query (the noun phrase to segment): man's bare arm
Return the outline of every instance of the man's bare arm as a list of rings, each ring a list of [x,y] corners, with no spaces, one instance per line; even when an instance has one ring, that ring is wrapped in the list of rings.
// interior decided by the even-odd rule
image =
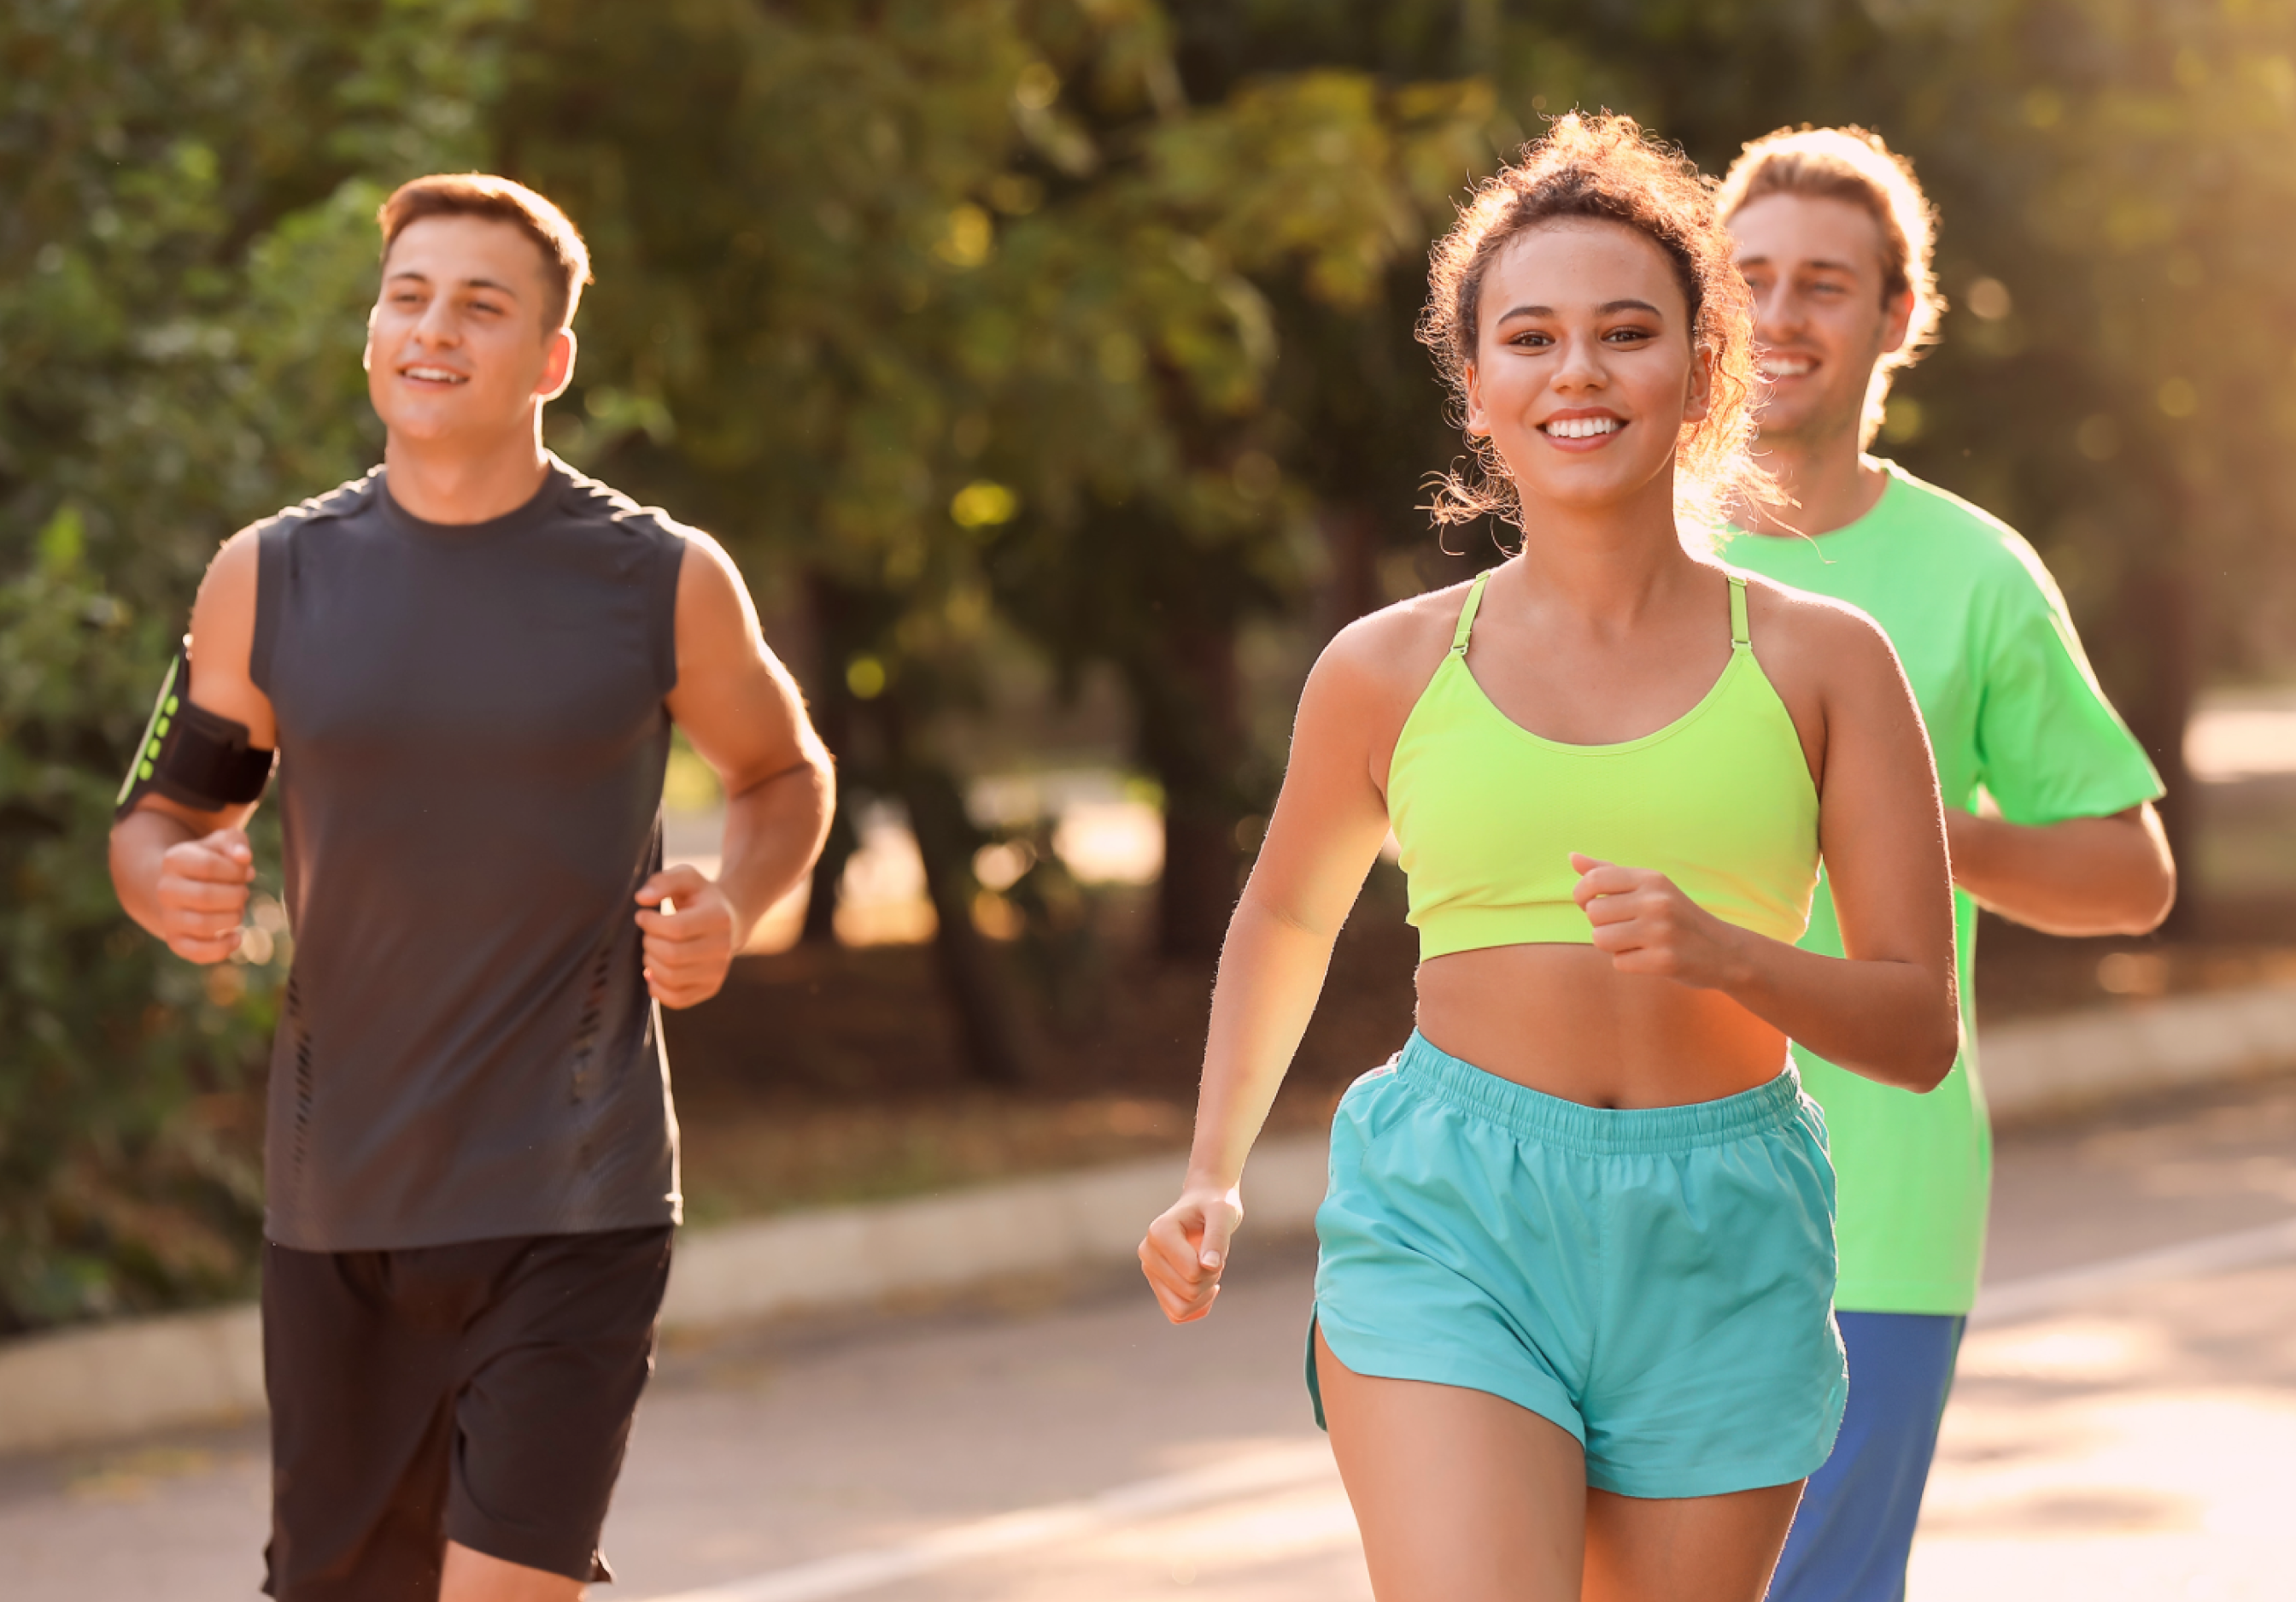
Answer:
[[[116,892],[129,916],[188,960],[207,964],[223,960],[234,951],[255,868],[243,828],[255,809],[254,802],[201,811],[158,794],[147,794],[111,831],[110,865]],[[209,567],[194,605],[191,632],[191,700],[202,709],[247,726],[250,744],[263,750],[276,746],[274,709],[249,676],[257,590],[257,536],[246,530],[226,543]]]
[[[1988,910],[2049,933],[2070,936],[2144,933],[2159,925],[2173,904],[2177,884],[2175,867],[2155,809],[2150,802],[2108,817],[2077,818],[2044,826],[2025,826],[1948,809],[1946,815],[1954,881]]]
[[[707,998],[721,987],[733,957],[765,912],[809,872],[826,836],[834,801],[832,762],[809,721],[794,680],[765,643],[748,591],[733,563],[715,542],[697,535],[690,540],[680,572],[676,605],[677,683],[667,702],[670,715],[718,778],[728,801],[719,874],[713,883],[691,867],[671,867],[650,880],[639,891],[648,982],[662,1004],[680,1008]]]

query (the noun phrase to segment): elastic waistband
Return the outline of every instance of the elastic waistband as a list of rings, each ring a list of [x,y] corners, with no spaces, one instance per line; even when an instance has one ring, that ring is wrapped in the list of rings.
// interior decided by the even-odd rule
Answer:
[[[1712,1146],[1781,1129],[1796,1119],[1802,1101],[1800,1080],[1791,1060],[1777,1077],[1756,1088],[1713,1101],[1657,1108],[1616,1109],[1595,1107],[1554,1097],[1490,1072],[1444,1052],[1414,1031],[1397,1061],[1398,1077],[1420,1093],[1450,1104],[1529,1139],[1596,1155],[1664,1153]]]

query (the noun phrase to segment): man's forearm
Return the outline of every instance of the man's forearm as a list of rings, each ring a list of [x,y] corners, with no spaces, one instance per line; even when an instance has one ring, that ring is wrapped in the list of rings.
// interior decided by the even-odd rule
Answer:
[[[1955,883],[1988,910],[2047,932],[2072,936],[2143,933],[2160,924],[2174,900],[2175,868],[2157,818],[2149,805],[2110,817],[2072,819],[2045,826],[2025,826],[1947,809],[1948,834]]]
[[[183,821],[144,807],[115,824],[110,835],[109,863],[111,880],[123,910],[147,932],[165,938],[158,894],[165,853],[171,847],[197,837],[197,832]]]
[[[735,910],[738,939],[744,941],[760,918],[810,872],[825,840],[834,801],[834,781],[826,767],[806,764],[787,770],[729,797],[717,884]]]

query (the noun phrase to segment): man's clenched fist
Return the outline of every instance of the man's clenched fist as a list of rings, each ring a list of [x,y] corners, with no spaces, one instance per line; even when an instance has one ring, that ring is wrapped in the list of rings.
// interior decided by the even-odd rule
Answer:
[[[243,830],[227,827],[169,847],[163,854],[156,896],[160,918],[157,932],[175,953],[195,963],[212,964],[225,959],[240,947],[242,922],[254,875],[252,852]]]
[[[691,865],[678,865],[654,875],[638,890],[636,922],[644,932],[644,971],[651,993],[663,1006],[680,1009],[707,999],[721,988],[741,941],[747,932],[732,904],[718,886]]]

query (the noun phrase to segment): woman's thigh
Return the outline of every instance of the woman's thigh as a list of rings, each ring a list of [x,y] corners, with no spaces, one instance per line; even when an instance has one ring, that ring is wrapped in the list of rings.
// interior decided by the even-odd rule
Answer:
[[[1356,1516],[1377,1602],[1760,1602],[1800,1498],[1801,1483],[1707,1497],[1660,1499],[1629,1498],[1586,1487],[1583,1451],[1568,1430],[1499,1397],[1464,1387],[1356,1375],[1338,1360],[1316,1331],[1317,1376],[1332,1445]]]
[[[1704,1497],[1658,1499],[1633,1498],[1593,1489],[1586,1496],[1584,1597],[1587,1602],[1762,1602],[1800,1496],[1802,1481],[1787,1484]]]
[[[1570,1602],[1580,1595],[1587,1492],[1582,1450],[1570,1433],[1534,1413],[1489,1393],[1457,1386],[1356,1375],[1336,1359],[1316,1331],[1317,1376],[1331,1442],[1358,1524],[1377,1602]]]

